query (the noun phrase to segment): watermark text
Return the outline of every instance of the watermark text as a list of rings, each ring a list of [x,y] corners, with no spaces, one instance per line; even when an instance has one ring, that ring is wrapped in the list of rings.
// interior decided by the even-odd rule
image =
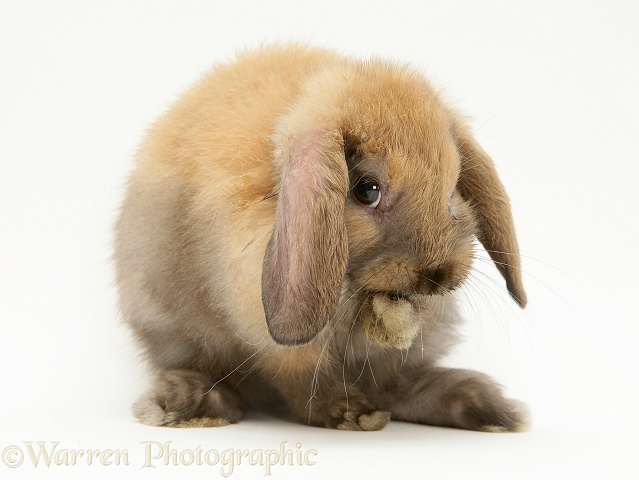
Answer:
[[[3,467],[10,469],[25,468],[50,469],[55,468],[67,468],[79,465],[101,468],[112,467],[148,469],[186,467],[217,468],[223,477],[228,478],[232,476],[238,467],[245,468],[259,468],[266,477],[271,476],[276,468],[299,468],[315,466],[318,460],[319,452],[314,449],[305,449],[301,443],[292,444],[282,441],[277,448],[267,449],[208,449],[199,445],[194,448],[180,448],[170,441],[166,442],[148,441],[140,443],[139,449],[134,450],[124,449],[99,449],[67,448],[59,442],[34,441],[6,446],[2,450],[0,461],[0,472]]]

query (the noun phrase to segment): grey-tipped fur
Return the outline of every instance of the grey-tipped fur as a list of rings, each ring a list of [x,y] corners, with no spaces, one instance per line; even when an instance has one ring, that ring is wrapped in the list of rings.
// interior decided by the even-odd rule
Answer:
[[[410,68],[378,60],[359,62],[326,51],[291,45],[244,53],[233,64],[219,66],[192,88],[153,126],[141,148],[116,227],[115,257],[121,312],[142,347],[154,378],[152,389],[134,405],[134,416],[148,425],[180,427],[220,426],[239,421],[246,410],[275,400],[283,402],[299,421],[322,427],[350,430],[380,430],[392,419],[487,431],[519,431],[527,425],[528,411],[519,403],[505,398],[495,381],[478,372],[441,368],[437,362],[456,341],[455,328],[459,320],[454,291],[468,278],[473,257],[473,239],[476,235],[492,255],[514,299],[525,305],[517,243],[508,198],[489,157],[473,139],[461,116],[445,105],[427,81]],[[381,198],[374,208],[363,203],[351,191],[363,177],[376,184]]]

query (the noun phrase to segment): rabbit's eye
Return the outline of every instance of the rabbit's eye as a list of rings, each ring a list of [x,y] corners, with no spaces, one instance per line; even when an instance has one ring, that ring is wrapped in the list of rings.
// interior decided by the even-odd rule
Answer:
[[[377,181],[366,177],[361,177],[355,184],[353,188],[353,195],[359,202],[372,208],[376,208],[380,203],[382,196],[381,188]]]

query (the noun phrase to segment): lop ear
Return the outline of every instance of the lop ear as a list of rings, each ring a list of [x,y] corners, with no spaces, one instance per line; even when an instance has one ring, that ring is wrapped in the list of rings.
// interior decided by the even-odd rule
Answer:
[[[457,184],[463,198],[471,203],[474,209],[478,223],[478,237],[506,281],[507,289],[512,297],[523,309],[528,301],[523,285],[521,274],[521,264],[518,245],[508,196],[497,174],[493,161],[464,126],[456,126],[456,133],[461,160],[460,176]]]
[[[344,209],[349,186],[342,136],[310,131],[290,141],[290,137],[280,140],[287,145],[276,145],[275,161],[281,165],[281,174],[273,233],[267,246],[262,270],[262,297],[268,329],[273,339],[279,344],[295,345],[309,342],[322,330],[334,313],[339,298],[348,255],[347,237],[344,218]]]

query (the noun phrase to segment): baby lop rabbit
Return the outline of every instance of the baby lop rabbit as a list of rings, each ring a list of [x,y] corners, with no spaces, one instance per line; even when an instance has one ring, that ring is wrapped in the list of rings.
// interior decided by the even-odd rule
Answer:
[[[460,115],[444,104],[427,81],[410,68],[383,61],[357,61],[328,51],[289,45],[244,53],[232,64],[218,66],[189,91],[152,127],[140,150],[116,227],[115,257],[121,312],[142,346],[155,379],[151,390],[134,405],[135,416],[146,424],[178,427],[223,425],[238,421],[247,409],[280,398],[296,418],[311,425],[350,430],[379,430],[392,419],[485,431],[517,431],[526,427],[527,411],[523,404],[504,397],[497,383],[476,371],[444,368],[436,363],[454,342],[458,316],[454,292],[468,276],[473,258],[473,237],[478,238],[494,260],[513,299],[522,307],[527,303],[520,275],[520,261],[509,201],[490,158],[476,142]]]

